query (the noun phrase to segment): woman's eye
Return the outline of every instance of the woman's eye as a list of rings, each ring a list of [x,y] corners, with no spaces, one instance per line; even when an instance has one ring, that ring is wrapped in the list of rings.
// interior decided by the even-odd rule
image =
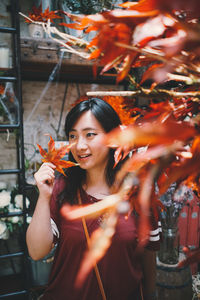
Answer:
[[[73,134],[70,134],[69,136],[69,140],[73,140],[77,137]]]
[[[92,137],[97,135],[98,134],[91,132],[89,132],[85,135],[89,138]]]

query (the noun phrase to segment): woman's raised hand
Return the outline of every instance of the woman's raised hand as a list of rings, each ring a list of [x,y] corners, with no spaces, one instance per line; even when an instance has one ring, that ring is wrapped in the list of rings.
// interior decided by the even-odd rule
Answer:
[[[50,163],[43,163],[39,169],[34,175],[35,180],[40,193],[40,196],[50,199],[53,190],[53,186],[55,177],[55,171],[56,167],[54,164]]]

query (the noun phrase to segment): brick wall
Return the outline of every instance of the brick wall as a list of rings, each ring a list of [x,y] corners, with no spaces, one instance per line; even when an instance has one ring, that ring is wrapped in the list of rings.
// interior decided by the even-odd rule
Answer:
[[[63,130],[65,117],[67,112],[71,107],[74,101],[78,99],[80,96],[85,95],[87,91],[96,90],[115,90],[123,88],[113,85],[83,84],[68,83],[62,118],[60,123],[61,112],[66,84],[62,82],[58,82],[28,81],[22,81],[22,88],[23,109],[24,121],[24,132],[25,154],[29,168],[26,174],[29,178],[30,184],[33,177],[31,176],[41,162],[40,154],[37,151],[37,143],[46,148],[49,138],[43,134],[49,133],[55,140],[62,140],[66,138]],[[15,134],[6,132],[0,135],[0,168],[16,168],[16,157]],[[0,179],[7,182],[11,187],[16,182],[16,177],[10,175]]]

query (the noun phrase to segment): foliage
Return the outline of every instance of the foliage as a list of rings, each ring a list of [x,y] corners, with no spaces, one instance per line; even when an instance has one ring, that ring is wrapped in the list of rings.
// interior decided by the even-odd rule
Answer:
[[[69,150],[72,145],[64,145],[57,149],[55,147],[55,143],[52,137],[50,135],[50,140],[48,143],[48,152],[45,151],[41,146],[37,144],[38,147],[41,155],[43,157],[42,162],[49,162],[53,163],[56,167],[56,170],[64,175],[65,175],[64,171],[63,170],[64,168],[68,168],[74,166],[78,165],[77,164],[70,161],[62,160],[61,160],[68,151],[69,153]]]
[[[85,51],[94,63],[94,67],[101,64],[102,68],[101,75],[115,70],[117,83],[128,78],[134,87],[133,97],[120,104],[121,111],[127,118],[127,111],[131,112],[130,116],[131,122],[122,127],[108,134],[104,142],[107,146],[117,149],[116,164],[126,156],[128,158],[117,175],[116,182],[112,189],[112,195],[102,200],[100,204],[94,204],[89,207],[72,210],[68,207],[63,210],[63,214],[71,219],[96,216],[108,211],[114,219],[119,213],[121,203],[128,201],[130,206],[130,210],[136,210],[140,216],[139,229],[139,247],[143,247],[148,241],[150,227],[149,216],[151,210],[157,218],[159,209],[163,207],[158,198],[166,192],[171,185],[176,182],[177,188],[182,184],[187,185],[200,197],[200,99],[199,85],[200,81],[200,22],[200,0],[193,0],[189,2],[185,0],[141,0],[137,2],[124,2],[120,8],[92,15],[75,15],[63,12],[75,22],[73,24],[61,24],[88,33],[95,31],[96,35],[88,44],[74,38],[61,45],[72,52],[70,46],[75,48],[75,54],[79,46],[81,56],[83,52],[82,46],[85,45]],[[97,261],[103,256],[107,249],[108,239],[106,232],[110,225],[107,219],[101,232],[101,242],[97,239],[95,233],[91,238],[98,246],[98,256],[90,256]],[[138,82],[132,75],[136,67],[145,70]],[[199,249],[195,255],[190,257],[183,263],[188,263],[199,258]],[[142,107],[137,104],[137,99],[142,96],[146,101],[146,105]],[[87,271],[93,266],[92,260],[88,260]],[[150,77],[151,84],[147,89],[145,85]],[[155,183],[159,189],[159,196],[155,190]],[[62,36],[64,40],[69,37]],[[115,102],[114,98],[110,101]]]
[[[11,191],[7,189],[7,185],[3,182],[1,182],[0,185],[0,213],[2,214],[8,215],[0,219],[0,239],[8,239],[10,234],[17,232],[20,227],[22,226],[23,222],[23,217],[19,214],[22,212],[23,206],[23,198],[22,194],[18,194],[17,189],[15,186]],[[26,198],[26,208],[28,208],[30,204],[30,202],[28,198]],[[30,222],[31,217],[27,215],[27,222]]]
[[[149,0],[141,0],[137,2],[126,2],[120,6],[124,9],[116,9],[93,15],[77,16],[68,14],[75,23],[65,25],[69,27],[86,32],[96,31],[96,35],[85,48],[95,65],[103,65],[102,74],[106,73],[110,70],[116,70],[117,82],[128,78],[135,88],[135,93],[131,100],[118,103],[119,98],[109,98],[114,106],[118,106],[117,112],[122,108],[122,115],[128,117],[131,122],[107,135],[105,142],[109,147],[117,148],[116,163],[123,159],[128,150],[131,154],[118,174],[113,191],[112,198],[106,197],[101,204],[88,208],[73,210],[67,209],[62,212],[70,219],[95,216],[100,214],[106,210],[116,212],[122,199],[128,199],[131,208],[137,211],[140,216],[139,233],[139,245],[144,246],[147,241],[150,228],[148,216],[151,209],[157,217],[159,207],[163,208],[158,198],[167,191],[171,184],[176,183],[176,189],[182,184],[189,186],[200,197],[199,179],[200,157],[200,119],[199,115],[200,107],[199,101],[200,65],[199,53],[200,47],[200,26],[199,22],[200,12],[200,2],[196,0],[189,3],[185,1]],[[145,71],[138,82],[130,75],[135,69],[142,67]],[[135,104],[139,95],[146,97],[146,107],[140,107]],[[107,249],[102,242],[98,249],[102,255],[94,257],[94,260],[99,260]],[[145,81],[151,77],[151,85],[149,89],[144,88]],[[85,265],[92,267],[92,262],[88,259]],[[155,190],[155,182],[159,187],[159,195]],[[108,223],[104,230],[106,244],[106,230],[109,226]],[[175,85],[174,89],[166,88],[167,83],[169,87]],[[90,238],[97,242],[95,235]],[[188,261],[184,263],[191,262],[191,257]],[[194,257],[199,258],[199,254]]]
[[[42,12],[42,5],[41,3],[39,7],[36,7],[35,4],[32,8],[32,12],[29,12],[28,14],[30,19],[34,20],[32,21],[44,22],[48,22],[46,21],[50,20],[50,22],[54,23],[54,19],[58,19],[62,18],[61,16],[57,15],[57,11],[49,11],[49,7],[44,10],[46,11]],[[26,19],[25,21],[26,23],[30,23],[32,22],[28,19]]]
[[[68,14],[75,23],[65,25],[72,28],[82,30],[86,32],[97,31],[96,35],[87,47],[91,51],[90,58],[105,66],[103,67],[102,74],[113,68],[117,68],[117,82],[123,80],[128,74],[131,68],[145,66],[149,65],[149,69],[143,76],[142,83],[152,74],[157,83],[166,79],[166,75],[171,71],[175,71],[179,74],[189,76],[192,82],[192,76],[199,79],[199,58],[198,53],[200,45],[199,30],[199,25],[198,21],[200,8],[197,0],[193,1],[189,6],[184,1],[176,3],[164,0],[160,1],[147,0],[143,0],[138,3],[134,2],[127,2],[121,5],[124,9],[117,9],[93,15],[79,16],[80,17]],[[192,56],[190,52],[192,49]]]

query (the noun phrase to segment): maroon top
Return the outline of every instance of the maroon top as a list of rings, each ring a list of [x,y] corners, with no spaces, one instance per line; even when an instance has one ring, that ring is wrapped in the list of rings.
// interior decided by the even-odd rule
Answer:
[[[102,300],[102,298],[94,270],[90,272],[81,288],[77,289],[74,285],[75,281],[82,259],[87,247],[87,243],[83,227],[81,220],[75,221],[70,221],[63,217],[59,212],[56,201],[56,196],[61,189],[61,185],[58,181],[55,186],[51,201],[51,216],[58,228],[60,234],[48,286],[41,300]],[[120,215],[114,236],[110,247],[103,258],[99,261],[98,266],[105,293],[108,300],[120,300],[139,299],[138,293],[139,285],[142,275],[140,256],[136,254],[137,236],[135,217],[134,214],[127,219]],[[99,200],[89,195],[83,190],[81,190],[81,198],[83,204],[93,203]],[[99,225],[99,219],[87,219],[87,227],[90,235]]]

